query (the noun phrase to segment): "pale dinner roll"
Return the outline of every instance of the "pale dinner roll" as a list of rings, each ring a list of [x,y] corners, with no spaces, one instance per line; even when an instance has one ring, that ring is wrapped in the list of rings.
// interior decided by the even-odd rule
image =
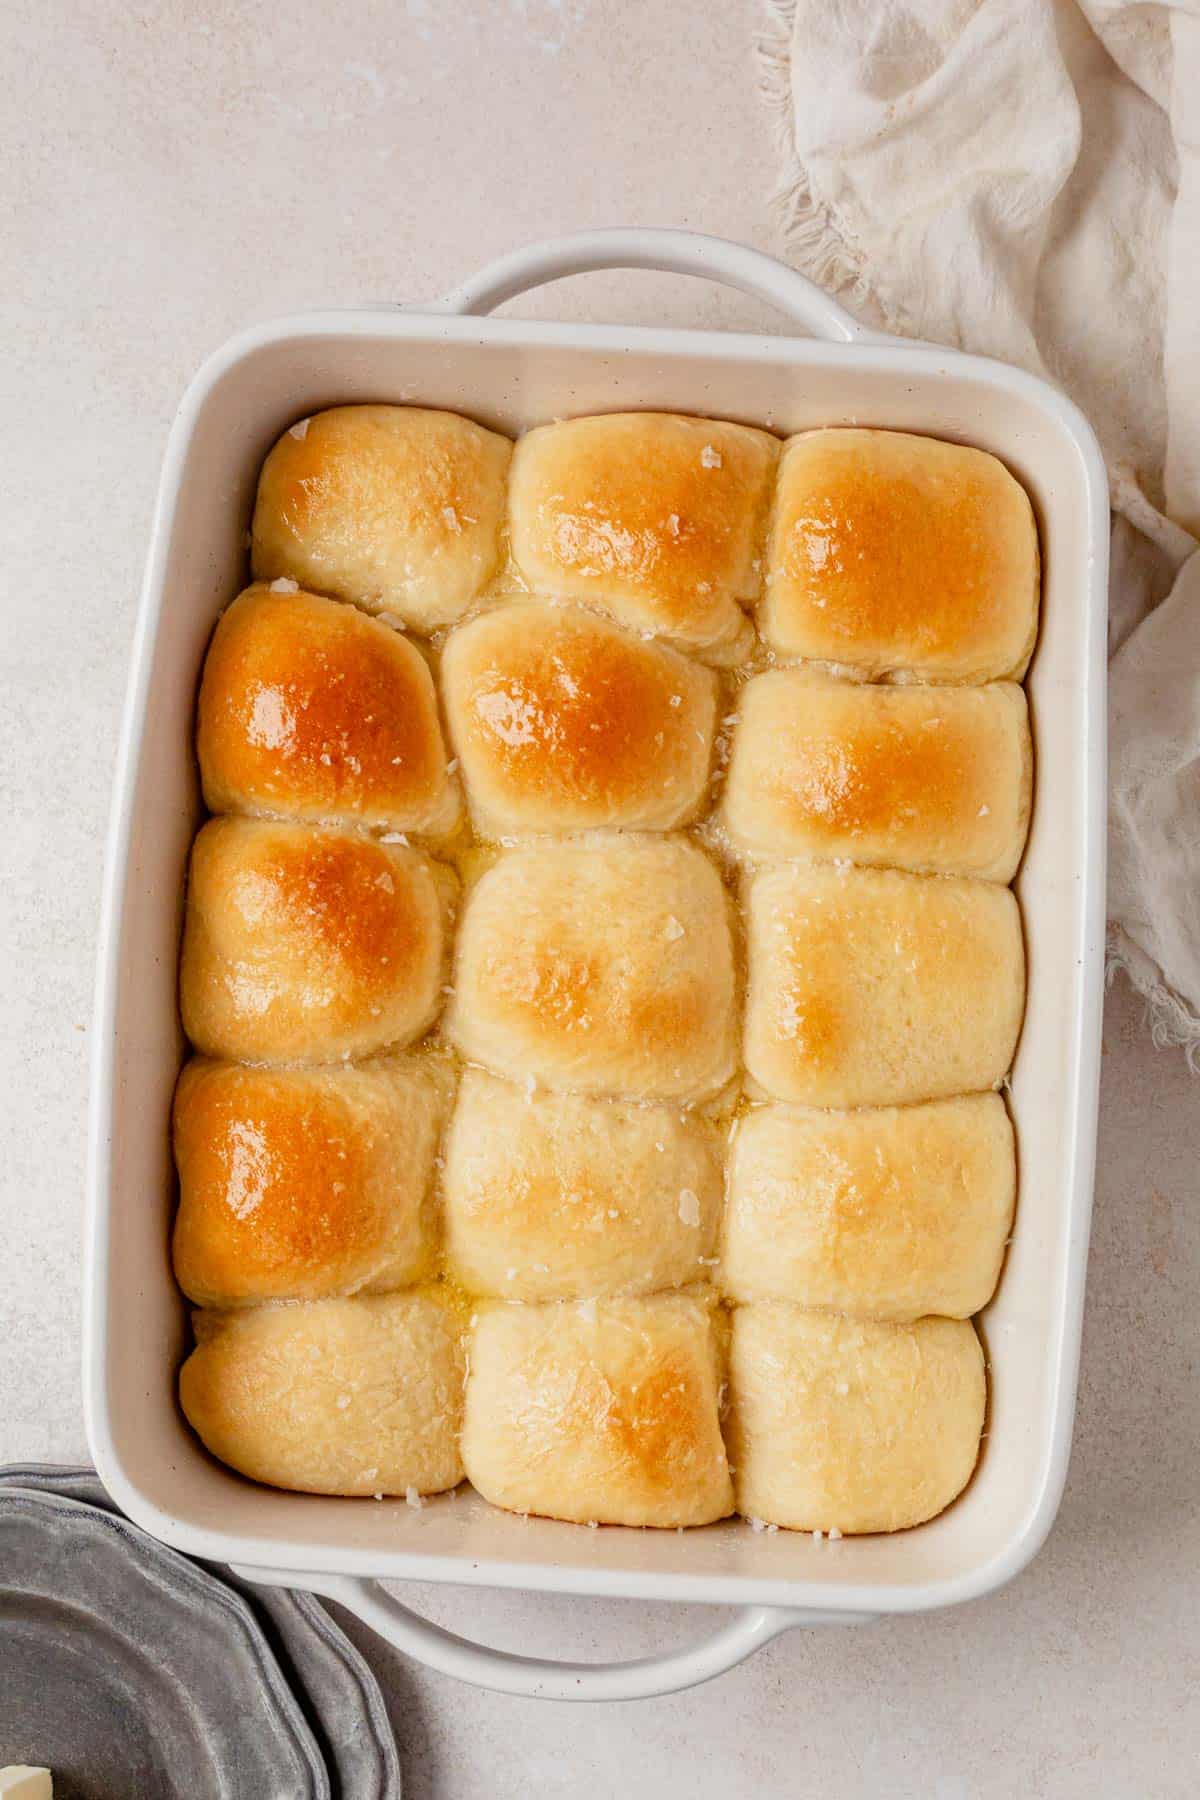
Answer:
[[[737,1510],[747,1517],[794,1529],[854,1533],[888,1532],[919,1524],[943,1510],[966,1486],[977,1461],[985,1410],[986,1387],[982,1349],[970,1322],[928,1317],[907,1325],[866,1322],[806,1311],[784,1303],[766,1302],[734,1310],[730,1354],[729,1457],[735,1472]]]
[[[304,1304],[194,1314],[196,1346],[180,1371],[180,1402],[188,1421],[214,1456],[251,1479],[285,1489],[351,1496],[438,1492],[455,1486],[463,1477],[459,1449],[465,1362],[459,1313],[435,1288],[383,1296],[330,1299]]]
[[[1011,891],[992,883],[817,865],[787,865],[758,874],[749,887],[749,967],[744,1058],[752,1078],[772,1097],[809,1106],[846,1108],[909,1103],[997,1086],[1011,1065],[1024,1005],[1024,956],[1019,910]]]
[[[645,1299],[617,1299],[531,1306],[496,1306],[480,1314],[471,1338],[462,1453],[469,1478],[486,1500],[510,1510],[579,1522],[665,1527],[701,1525],[723,1517],[732,1509],[732,1487],[718,1416],[723,1367],[718,1323],[706,1301],[687,1295],[662,1295]]]
[[[718,664],[741,661],[753,641],[752,627],[738,602],[753,600],[760,591],[762,534],[779,443],[766,432],[718,421],[647,412],[586,417],[538,427],[520,439],[513,458],[509,499],[511,551],[519,574],[534,592],[590,602],[624,623],[665,638]]]
[[[450,830],[458,813],[457,793],[449,777],[432,676],[421,653],[395,630],[349,606],[299,591],[280,592],[261,585],[246,589],[221,616],[208,652],[199,697],[197,743],[205,800],[211,811],[277,815],[431,833]]]
[[[323,411],[285,431],[268,455],[260,476],[252,528],[252,567],[255,579],[292,578],[302,586],[396,617],[423,634],[461,617],[494,573],[499,560],[506,477],[512,448],[510,441],[455,413],[402,406],[354,405]]]
[[[479,1069],[464,1072],[446,1146],[443,1186],[447,1271],[468,1292],[523,1301],[653,1292],[707,1279],[723,1195],[721,1144],[710,1122],[679,1110],[539,1090],[530,1096]]]
[[[429,1271],[435,1246],[431,1199],[435,1158],[451,1095],[451,1077],[445,1063],[427,1056],[377,1058],[363,1065],[282,1071],[195,1059],[182,1072],[174,1103],[174,1146],[181,1193],[174,1233],[174,1266],[179,1285],[193,1301],[208,1307],[398,1289]]]
[[[1024,674],[1038,630],[1039,561],[1037,529],[1028,495],[999,460],[985,452],[927,437],[888,431],[838,428],[807,432],[788,441],[781,460],[769,544],[761,629],[770,646],[787,656],[847,665],[871,677],[907,672],[937,682],[978,682]]]
[[[663,646],[644,642],[583,609],[525,603],[484,615],[454,631],[444,651],[442,674],[449,733],[461,763],[474,823],[483,834],[546,833],[598,827],[665,829],[692,820],[706,795],[717,702],[716,677],[691,660]]]
[[[732,754],[723,800],[722,820],[734,849],[753,858],[814,857],[1009,882],[1020,860],[1028,827],[1032,780],[1032,755],[1025,695],[1015,683],[997,683],[975,688],[884,687],[834,681],[797,668],[755,676],[741,691]]]
[[[900,1108],[880,1108],[848,1113],[792,1110],[775,1104],[754,1109],[738,1124],[730,1156],[728,1206],[725,1214],[721,1286],[735,1300],[784,1299],[811,1308],[886,1321],[909,1321],[930,1313],[965,1318],[987,1305],[997,1282],[1014,1210],[1016,1175],[1012,1125],[998,1094],[978,1094]]]
[[[727,897],[715,867],[697,847],[678,839],[629,836],[512,851],[486,871],[466,899],[458,937],[454,995],[448,1011],[448,1031],[463,1055],[509,1077],[576,1091],[691,1101],[711,1094],[731,1078],[736,1064],[734,962]]]
[[[213,1057],[262,1062],[329,1061],[412,1042],[433,1022],[443,980],[443,915],[454,887],[451,873],[414,850],[361,837],[293,824],[222,817],[205,824],[193,845],[181,959],[180,990],[184,1030],[196,1049]]]

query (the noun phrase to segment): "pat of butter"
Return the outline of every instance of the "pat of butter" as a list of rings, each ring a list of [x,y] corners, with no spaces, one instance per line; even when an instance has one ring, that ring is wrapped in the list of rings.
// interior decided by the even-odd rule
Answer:
[[[0,1800],[53,1800],[51,1772],[45,1768],[21,1765],[0,1768]]]

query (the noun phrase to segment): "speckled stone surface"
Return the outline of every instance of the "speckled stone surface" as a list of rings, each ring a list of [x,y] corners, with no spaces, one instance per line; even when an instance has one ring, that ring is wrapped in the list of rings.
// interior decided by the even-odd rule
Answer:
[[[0,722],[0,941],[5,946],[0,1304],[0,1458],[76,1460],[85,1452],[77,1389],[78,1253],[92,966],[103,840],[118,713],[158,466],[174,405],[198,360],[241,324],[291,309],[437,294],[492,255],[534,237],[590,225],[677,223],[773,248],[771,135],[754,92],[753,39],[759,0],[683,7],[678,0],[406,0],[280,8],[154,0],[128,8],[75,0],[68,7],[8,7],[0,27],[9,81],[0,172],[3,466],[0,499],[5,585]],[[1193,1800],[1200,1766],[1200,1198],[1200,1089],[1176,1054],[1151,1049],[1136,1001],[1118,987],[1108,1007],[1098,1194],[1078,1428],[1067,1498],[1050,1544],[1029,1571],[1001,1595],[941,1617],[784,1639],[714,1687],[646,1705],[571,1710],[475,1693],[375,1651],[401,1741],[408,1795],[466,1797],[819,1795],[831,1800]],[[700,1633],[708,1619],[661,1607],[418,1589],[409,1597],[445,1623],[529,1650],[610,1657],[646,1653]],[[763,327],[767,311],[698,283],[608,274],[523,302],[530,315]]]

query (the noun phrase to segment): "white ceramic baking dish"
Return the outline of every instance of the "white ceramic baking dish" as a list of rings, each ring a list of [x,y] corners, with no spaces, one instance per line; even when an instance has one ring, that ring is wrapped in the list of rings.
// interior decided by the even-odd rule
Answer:
[[[628,1698],[667,1692],[714,1676],[788,1628],[930,1609],[980,1596],[1014,1576],[1042,1545],[1060,1499],[1071,1440],[1093,1172],[1102,982],[1107,481],[1096,443],[1080,412],[1047,384],[997,364],[868,332],[805,279],[763,255],[729,243],[670,231],[611,231],[536,246],[495,264],[440,304],[311,315],[263,325],[236,338],[207,361],[186,392],[169,439],[136,635],[116,780],[102,918],[91,1107],[85,1346],[86,1422],[95,1463],[111,1493],[137,1523],[174,1548],[338,1599],[402,1649],[447,1673],[505,1691],[565,1698]],[[245,537],[257,468],[276,435],[296,418],[338,401],[403,401],[461,410],[509,433],[560,414],[657,407],[771,425],[781,434],[821,424],[868,423],[974,443],[999,455],[1028,487],[1038,512],[1044,553],[1044,618],[1029,685],[1038,758],[1033,832],[1018,883],[1029,949],[1028,1007],[1011,1089],[1022,1163],[1018,1224],[998,1295],[981,1322],[991,1367],[990,1424],[979,1469],[964,1496],[939,1519],[907,1533],[831,1543],[731,1522],[684,1533],[582,1528],[497,1512],[466,1491],[421,1507],[284,1494],[247,1483],[209,1458],[184,1424],[174,1397],[186,1318],[167,1260],[173,1183],[168,1144],[169,1099],[184,1049],[176,1008],[176,969],[185,857],[200,814],[192,739],[195,684],[214,619],[245,577]],[[408,1578],[569,1593],[740,1605],[732,1624],[698,1645],[663,1658],[606,1666],[549,1664],[468,1643],[418,1618],[375,1583]],[[572,273],[638,266],[718,279],[773,302],[816,339],[490,320],[483,315],[522,290]]]

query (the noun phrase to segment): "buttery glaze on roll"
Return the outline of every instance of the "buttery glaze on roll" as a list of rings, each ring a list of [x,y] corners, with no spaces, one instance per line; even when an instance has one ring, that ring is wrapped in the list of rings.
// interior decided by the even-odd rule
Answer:
[[[443,1183],[447,1269],[453,1280],[471,1293],[527,1301],[648,1293],[706,1279],[723,1195],[721,1145],[711,1123],[681,1110],[541,1091],[531,1095],[475,1068],[463,1075],[446,1147]]]
[[[707,1524],[732,1511],[732,1486],[718,1417],[722,1362],[718,1323],[707,1301],[687,1294],[494,1308],[480,1312],[471,1341],[462,1452],[469,1479],[484,1497],[502,1508],[572,1521],[666,1528]]]
[[[440,1005],[443,976],[443,918],[455,886],[451,873],[414,850],[361,837],[289,823],[221,817],[204,825],[193,846],[181,960],[180,988],[184,1030],[196,1049],[212,1057],[260,1062],[333,1061],[411,1042],[430,1025]]]
[[[734,1310],[730,1351],[730,1414],[727,1433],[740,1514],[792,1529],[850,1534],[894,1531],[916,1525],[939,1514],[965,1488],[977,1462],[985,1410],[986,1386],[982,1351],[971,1322],[927,1317],[910,1324],[867,1322],[810,1312],[783,1303],[765,1302]]]
[[[180,1286],[201,1308],[178,1390],[185,1415],[213,1455],[255,1481],[322,1495],[437,1494],[464,1477],[498,1507],[583,1523],[683,1529],[730,1515],[807,1531],[892,1532],[933,1517],[963,1489],[976,1463],[987,1397],[983,1353],[969,1318],[993,1293],[1014,1213],[1015,1141],[998,1086],[1011,1063],[1025,1002],[1021,915],[1009,891],[1029,826],[1032,756],[1022,676],[1038,631],[1039,541],[1029,497],[995,457],[929,438],[858,428],[807,432],[788,441],[732,423],[645,411],[567,420],[509,440],[451,412],[354,404],[303,419],[275,443],[260,473],[250,546],[254,581],[217,623],[200,688],[197,745],[210,820],[193,844],[180,968],[183,1026],[199,1053],[181,1074],[173,1114],[180,1197],[172,1250]],[[722,858],[742,861],[745,934],[716,856],[681,832],[703,817]],[[719,713],[737,727],[720,801],[712,771]],[[404,838],[446,838],[457,876]],[[446,994],[445,1041],[400,1055],[436,1023]],[[391,626],[438,638],[422,649]]]
[[[174,1145],[181,1197],[174,1232],[174,1267],[180,1287],[194,1301],[208,1308],[391,1290],[411,1284],[430,1269],[434,1249],[431,1207],[434,1161],[450,1098],[449,1068],[431,1057],[375,1059],[363,1065],[282,1071],[195,1059],[184,1068],[174,1102]]]
[[[717,702],[716,677],[683,655],[630,636],[603,619],[576,607],[518,604],[479,617],[451,634],[441,668],[449,732],[462,768],[475,828],[487,835],[558,832],[603,827],[666,829],[688,822],[698,811],[707,789]]]
[[[1024,1006],[1024,956],[1019,911],[1012,892],[995,884],[877,870],[789,865],[757,874],[749,888],[749,976],[745,1031],[745,1062],[750,1075],[773,1098],[808,1106],[842,1108],[905,1104],[998,1086],[1011,1064]]]
[[[679,839],[636,836],[597,839],[511,851],[485,872],[466,899],[458,937],[454,990],[447,1021],[450,1036],[464,1056],[511,1078],[579,1092],[686,1101],[708,1097],[730,1080],[736,1064],[734,1025],[735,973],[728,905],[717,869],[697,847]]]
[[[1037,631],[1039,564],[1037,530],[1028,495],[998,459],[980,450],[901,432],[839,428],[807,432],[788,441],[781,459],[769,544],[761,629],[771,648],[787,657],[846,665],[872,678],[897,674],[950,683],[1022,678]]]
[[[848,1113],[799,1110],[773,1105],[754,1109],[739,1122],[730,1154],[729,1199],[725,1217],[721,1281],[725,1293],[736,1301],[779,1299],[862,1318],[901,1322],[932,1314],[964,1319],[985,1307],[995,1289],[1013,1216],[1016,1178],[1013,1130],[1001,1098],[994,1094],[978,1094],[899,1108],[880,1108]]]
[[[180,1371],[180,1402],[187,1418],[213,1456],[254,1480],[288,1490],[347,1496],[441,1492],[458,1484],[463,1474],[459,1448],[465,1362],[458,1311],[434,1288],[384,1296],[329,1299],[293,1306],[270,1306],[193,1315],[196,1346]]]
[[[997,683],[975,688],[883,687],[833,681],[798,668],[756,676],[743,687],[721,820],[736,850],[753,858],[812,857],[1009,882],[1021,858],[1028,826],[1032,780],[1032,754],[1025,695],[1015,683]]]
[[[252,528],[252,568],[255,579],[292,578],[301,586],[357,604],[369,612],[388,612],[423,635],[462,616],[495,572],[498,562],[511,441],[455,413],[403,406],[357,405],[331,408],[293,426],[276,442],[261,471]]]
[[[455,789],[448,775],[432,675],[421,653],[395,630],[349,606],[300,591],[281,592],[259,584],[244,591],[221,616],[209,649],[199,696],[197,746],[206,803],[212,812],[284,815],[304,819],[435,833],[450,830],[459,811]]]
[[[511,551],[519,574],[535,593],[589,602],[628,624],[724,665],[742,660],[752,644],[753,630],[739,603],[755,599],[761,588],[761,540],[779,443],[767,432],[719,421],[645,412],[586,417],[538,427],[521,437],[513,457],[509,501]]]

